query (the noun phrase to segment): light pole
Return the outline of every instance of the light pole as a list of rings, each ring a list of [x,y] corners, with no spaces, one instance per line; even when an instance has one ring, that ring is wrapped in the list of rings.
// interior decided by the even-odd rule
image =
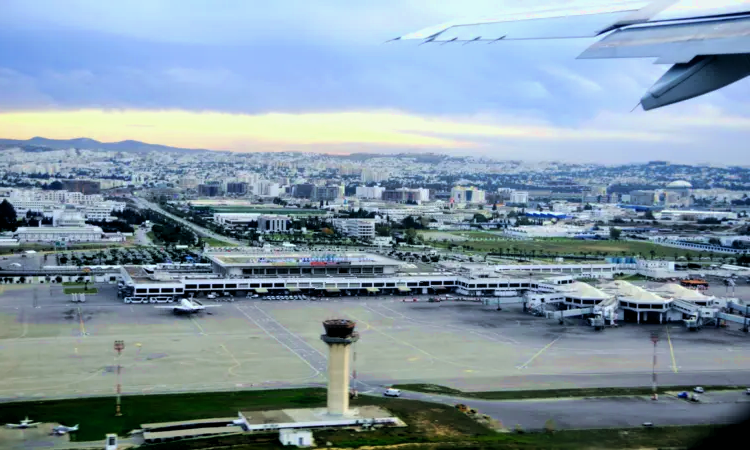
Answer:
[[[653,343],[654,352],[653,353],[652,379],[652,392],[653,390],[652,400],[658,400],[657,389],[657,378],[656,371],[657,355],[656,351],[657,347],[657,344],[659,340],[659,336],[657,332],[651,332],[651,340]]]
[[[114,349],[117,353],[116,362],[117,377],[116,394],[116,409],[115,416],[121,416],[121,386],[120,382],[121,368],[119,361],[122,350],[125,348],[124,341],[120,340],[116,340],[114,343]]]

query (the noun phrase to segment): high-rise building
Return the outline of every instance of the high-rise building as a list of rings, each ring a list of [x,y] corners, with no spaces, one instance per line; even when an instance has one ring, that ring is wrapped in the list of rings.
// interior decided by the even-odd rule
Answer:
[[[214,184],[199,184],[198,187],[198,195],[203,196],[212,197],[221,195],[221,186]]]
[[[454,203],[462,204],[463,203],[474,203],[481,204],[485,203],[485,192],[475,187],[470,187],[456,186],[451,191],[451,198]]]
[[[655,202],[655,191],[649,190],[635,190],[630,192],[630,203],[636,205],[653,206]]]
[[[313,191],[315,187],[315,185],[308,183],[304,183],[300,184],[297,184],[292,187],[292,195],[297,198],[305,198],[309,199],[312,198]]]
[[[421,203],[429,200],[429,189],[421,188],[399,188],[386,190],[383,193],[382,199],[387,201],[404,202],[412,202]]]
[[[244,182],[228,182],[226,186],[226,194],[244,195],[248,192],[248,184]]]
[[[331,201],[343,196],[342,190],[342,186],[338,185],[331,186],[315,186],[312,193],[311,199],[317,201]]]
[[[385,190],[385,188],[380,186],[374,186],[370,187],[364,186],[357,186],[355,194],[357,198],[362,199],[382,199],[383,193]]]

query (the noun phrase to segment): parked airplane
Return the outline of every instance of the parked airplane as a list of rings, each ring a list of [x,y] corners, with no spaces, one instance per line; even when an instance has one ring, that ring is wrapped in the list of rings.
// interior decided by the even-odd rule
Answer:
[[[509,40],[603,37],[577,57],[581,59],[636,58],[656,58],[655,64],[674,64],[644,95],[639,103],[645,111],[691,99],[724,87],[750,75],[750,0],[672,0],[638,1],[630,0],[583,8],[516,11],[488,19],[454,21],[420,30],[391,40],[420,40],[424,43],[492,43]]]
[[[198,301],[194,299],[191,300],[187,299],[181,299],[177,305],[171,306],[155,306],[155,308],[160,309],[171,309],[176,314],[194,314],[203,311],[207,308],[215,307],[219,307],[221,305],[204,305]]]
[[[18,424],[14,424],[10,423],[6,424],[7,429],[8,428],[15,429],[21,429],[34,428],[41,424],[41,422],[34,422],[27,417]]]
[[[67,433],[78,431],[79,427],[78,423],[77,425],[70,427],[69,427],[62,425],[57,426],[53,428],[52,433],[56,435],[63,435]]]

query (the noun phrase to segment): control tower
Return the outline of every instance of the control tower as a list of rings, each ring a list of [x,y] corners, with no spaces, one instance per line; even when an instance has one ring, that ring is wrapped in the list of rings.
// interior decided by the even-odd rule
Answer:
[[[356,325],[354,321],[342,319],[324,320],[325,334],[321,335],[321,340],[329,345],[328,370],[327,407],[329,415],[342,416],[347,413],[349,406],[350,350],[350,346],[359,339],[359,335],[354,330]]]

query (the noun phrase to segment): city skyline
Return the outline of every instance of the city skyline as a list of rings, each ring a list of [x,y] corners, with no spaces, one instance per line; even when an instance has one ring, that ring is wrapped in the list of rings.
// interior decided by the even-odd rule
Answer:
[[[717,162],[750,163],[742,144],[748,137],[747,82],[659,111],[631,111],[633,101],[666,69],[647,60],[581,61],[574,58],[591,40],[463,46],[383,45],[389,37],[458,16],[485,16],[521,3],[510,1],[438,6],[426,1],[382,2],[375,8],[330,1],[321,7],[293,1],[256,8],[243,2],[150,2],[131,2],[116,8],[104,8],[95,2],[77,1],[60,8],[55,2],[8,2],[0,22],[0,49],[10,56],[0,67],[0,138],[27,139],[36,136],[60,139],[85,137],[107,142],[129,140],[181,147],[241,152],[280,151],[310,151],[338,154],[365,152],[394,153],[423,151],[513,159],[616,163],[665,159],[688,163]]]

